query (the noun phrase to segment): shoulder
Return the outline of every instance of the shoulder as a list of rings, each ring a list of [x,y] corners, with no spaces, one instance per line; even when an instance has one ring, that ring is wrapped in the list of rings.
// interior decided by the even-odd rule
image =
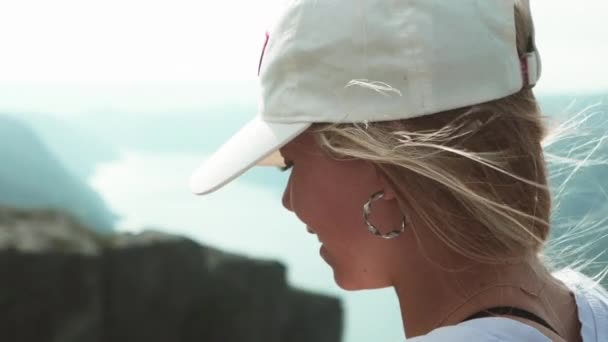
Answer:
[[[557,272],[553,273],[554,277],[560,280],[571,290],[575,297],[579,311],[579,315],[581,320],[591,319],[592,315],[594,320],[601,319],[602,324],[608,323],[608,291],[597,281],[577,271],[570,269],[564,269]]]
[[[600,300],[608,303],[608,291],[598,282],[580,272],[569,268],[566,268],[553,273],[554,277],[560,280],[575,293],[579,293],[594,297]]]
[[[513,342],[517,341],[540,342],[551,342],[548,338],[537,330],[523,323],[511,319],[500,317],[487,317],[463,322],[457,325],[443,327],[436,329],[425,335],[406,340],[409,342],[443,342],[447,341],[454,342]]]
[[[572,292],[576,300],[579,318],[582,326],[582,333],[584,341],[603,341],[608,340],[608,291],[596,281],[578,271],[570,269],[564,269],[553,273],[554,277],[562,281]]]
[[[436,329],[425,335],[407,339],[407,342],[430,342],[449,341],[453,342],[476,341],[482,342],[499,341],[501,340],[491,339],[483,331],[479,331],[466,326],[454,325],[456,326],[449,326]]]

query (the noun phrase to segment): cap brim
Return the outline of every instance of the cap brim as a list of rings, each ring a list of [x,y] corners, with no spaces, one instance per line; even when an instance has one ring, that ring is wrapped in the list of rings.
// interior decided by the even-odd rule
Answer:
[[[190,190],[197,195],[202,195],[210,193],[220,188],[236,178],[261,161],[269,157],[281,147],[296,137],[310,127],[312,123],[292,123],[288,124],[267,122],[258,116],[247,124],[205,161],[192,175],[190,181]]]

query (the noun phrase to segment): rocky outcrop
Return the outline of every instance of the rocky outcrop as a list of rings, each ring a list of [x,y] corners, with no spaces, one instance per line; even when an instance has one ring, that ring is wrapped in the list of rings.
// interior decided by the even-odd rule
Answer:
[[[151,342],[250,341],[254,342],[305,341],[337,342],[341,340],[342,326],[341,304],[338,300],[292,288],[286,283],[284,266],[276,262],[252,259],[219,251],[182,238],[149,231],[138,235],[100,235],[89,230],[67,216],[56,212],[0,209],[0,341],[115,342]]]

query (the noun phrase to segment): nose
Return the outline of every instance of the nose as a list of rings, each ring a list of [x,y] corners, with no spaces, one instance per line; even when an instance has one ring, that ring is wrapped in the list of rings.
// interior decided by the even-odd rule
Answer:
[[[293,213],[293,210],[291,198],[291,190],[290,181],[288,181],[282,197],[282,204],[288,211],[292,211]]]

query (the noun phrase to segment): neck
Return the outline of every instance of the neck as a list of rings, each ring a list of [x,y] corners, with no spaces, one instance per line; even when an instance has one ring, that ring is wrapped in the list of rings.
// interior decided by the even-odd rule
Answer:
[[[533,308],[540,303],[530,299],[537,298],[546,286],[547,281],[540,281],[529,263],[524,263],[513,265],[490,265],[474,264],[461,271],[448,271],[426,261],[424,267],[407,268],[416,270],[416,274],[404,274],[394,279],[394,287],[399,300],[406,338],[424,335],[439,327],[457,324],[472,314],[492,306],[514,305],[526,309]]]

